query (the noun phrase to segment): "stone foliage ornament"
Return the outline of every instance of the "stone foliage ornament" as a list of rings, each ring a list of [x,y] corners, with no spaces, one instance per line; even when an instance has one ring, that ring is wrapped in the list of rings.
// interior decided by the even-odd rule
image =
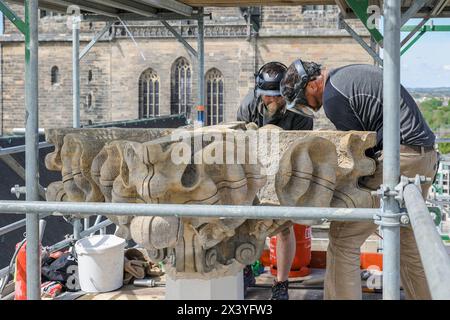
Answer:
[[[62,181],[50,184],[47,189],[47,201],[105,202],[166,204],[251,205],[270,205],[320,207],[373,207],[375,203],[369,191],[358,186],[358,178],[375,172],[375,162],[365,156],[365,151],[376,144],[375,132],[285,131],[273,126],[258,128],[238,122],[229,124],[180,130],[169,129],[51,129],[46,132],[47,141],[55,145],[55,151],[47,155],[45,163],[48,169],[62,172]],[[117,235],[134,241],[147,249],[153,263],[165,261],[167,273],[174,279],[191,278],[206,279],[234,275],[246,265],[254,262],[260,257],[266,238],[277,233],[291,225],[293,221],[266,219],[246,219],[177,217],[109,216],[118,227]],[[300,220],[295,223],[312,224],[321,222]]]

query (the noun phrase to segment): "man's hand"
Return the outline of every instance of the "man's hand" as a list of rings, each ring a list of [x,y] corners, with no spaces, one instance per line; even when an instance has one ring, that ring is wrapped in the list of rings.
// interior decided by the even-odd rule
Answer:
[[[265,107],[266,112],[265,110],[267,116],[271,117],[278,113],[282,113],[281,112],[285,107],[285,99],[281,96],[262,96],[262,101]]]
[[[274,101],[275,102],[273,102],[267,106],[267,110],[269,114],[273,115],[274,114],[278,111],[279,107],[278,103]]]
[[[268,105],[267,106],[267,112],[269,116],[272,116],[281,111],[284,109],[285,105],[284,101],[274,101]]]

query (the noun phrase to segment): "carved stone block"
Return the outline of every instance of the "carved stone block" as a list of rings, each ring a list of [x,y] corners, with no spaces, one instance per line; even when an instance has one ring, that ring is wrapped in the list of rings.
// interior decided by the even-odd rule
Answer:
[[[47,169],[62,171],[62,182],[51,184],[47,191],[47,201],[117,202],[162,204],[255,205],[272,205],[318,207],[371,207],[375,205],[369,190],[359,188],[358,179],[362,176],[371,175],[375,169],[375,162],[365,156],[365,151],[376,144],[375,133],[367,132],[305,131],[284,131],[270,125],[260,129],[238,122],[217,126],[180,130],[136,129],[53,129],[47,132],[47,140],[55,145],[55,151],[46,157]],[[204,279],[234,275],[245,265],[252,263],[261,255],[266,237],[275,234],[293,222],[284,220],[255,219],[152,217],[109,216],[119,227],[117,234],[128,239],[132,239],[147,249],[153,262],[165,260],[168,272],[173,279],[191,278]],[[316,221],[294,221],[309,225]]]

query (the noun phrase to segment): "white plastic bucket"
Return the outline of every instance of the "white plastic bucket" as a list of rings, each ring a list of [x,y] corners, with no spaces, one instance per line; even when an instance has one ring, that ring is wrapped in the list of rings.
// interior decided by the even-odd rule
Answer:
[[[76,241],[75,250],[78,256],[78,270],[80,287],[82,291],[91,293],[100,292],[107,292],[115,290],[123,286],[124,262],[124,257],[125,239],[112,235],[96,235]]]

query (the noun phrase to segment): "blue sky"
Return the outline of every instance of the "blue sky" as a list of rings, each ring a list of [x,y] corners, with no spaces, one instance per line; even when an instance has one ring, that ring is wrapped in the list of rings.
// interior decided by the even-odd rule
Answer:
[[[450,87],[450,32],[428,32],[423,35],[421,39],[402,56],[401,65],[401,76],[403,85],[410,88],[421,87],[425,88],[440,87]],[[434,19],[433,22],[436,25],[450,25],[450,19]],[[413,19],[407,23],[416,25],[421,20]],[[408,33],[402,33],[403,38]]]
[[[411,48],[402,56],[401,65],[402,65],[401,72],[402,82],[404,86],[411,88],[424,87],[422,88],[443,87],[450,87],[450,32],[428,32]],[[450,19],[433,19],[435,25],[443,24],[450,25]],[[420,19],[412,19],[407,23],[412,25],[419,23]],[[0,35],[3,31],[2,14],[0,14]],[[408,34],[402,33],[403,38]]]

